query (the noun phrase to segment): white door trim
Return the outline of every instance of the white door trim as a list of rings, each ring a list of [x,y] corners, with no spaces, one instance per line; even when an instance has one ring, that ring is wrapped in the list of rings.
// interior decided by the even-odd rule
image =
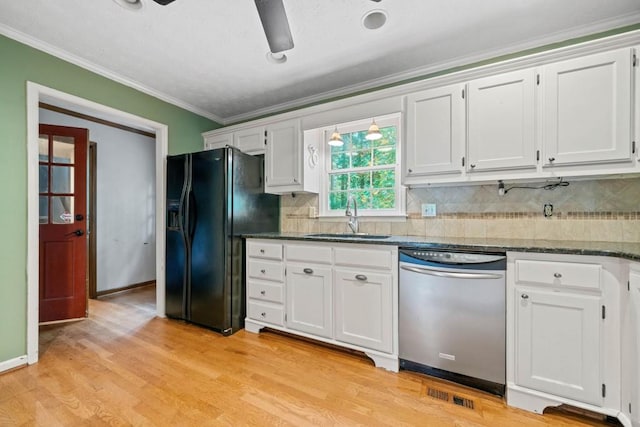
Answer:
[[[45,97],[47,102],[57,102],[90,110],[99,114],[110,116],[110,120],[141,128],[156,132],[155,164],[156,174],[156,313],[158,317],[165,317],[165,196],[166,158],[168,151],[168,125],[153,121],[28,81],[27,86],[27,363],[32,364],[38,362],[38,349],[39,333],[38,329],[39,311],[39,229],[38,176],[39,101]]]

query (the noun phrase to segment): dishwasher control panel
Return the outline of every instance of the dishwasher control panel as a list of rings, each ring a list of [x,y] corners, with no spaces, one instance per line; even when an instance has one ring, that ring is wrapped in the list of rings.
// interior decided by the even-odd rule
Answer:
[[[506,254],[484,253],[468,253],[444,251],[409,249],[401,249],[400,253],[415,259],[440,263],[451,264],[478,264],[489,263],[499,261],[506,259]]]

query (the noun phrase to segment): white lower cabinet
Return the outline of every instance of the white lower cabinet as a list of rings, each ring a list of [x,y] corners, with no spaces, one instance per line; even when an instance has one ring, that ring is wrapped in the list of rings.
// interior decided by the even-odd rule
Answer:
[[[515,381],[518,385],[600,406],[603,399],[601,392],[600,335],[600,297],[589,295],[574,295],[564,292],[553,292],[516,288],[516,351],[518,355]]]
[[[287,266],[286,292],[287,304],[287,315],[286,326],[291,329],[309,333],[324,337],[332,337],[332,315],[331,268],[323,267],[310,264],[306,266],[292,265]]]
[[[393,279],[391,274],[378,274],[365,270],[355,270],[335,269],[335,331],[337,340],[348,343],[386,352],[391,352],[393,348],[393,340],[392,327],[393,323],[392,308],[389,303],[392,299],[392,287]]]
[[[629,284],[627,290],[628,297],[626,301],[626,306],[624,312],[624,319],[622,327],[623,341],[623,371],[625,374],[622,379],[623,399],[622,408],[624,412],[631,420],[634,427],[640,426],[640,263],[635,262],[630,265]]]
[[[541,414],[545,408],[564,404],[619,418],[626,426],[628,419],[621,411],[621,302],[627,290],[626,262],[617,258],[579,255],[532,253],[507,253],[507,404]]]
[[[397,267],[398,251],[396,246],[300,241],[247,239],[247,316],[245,320],[245,330],[256,333],[265,327],[275,329],[363,352],[374,361],[375,365],[395,372],[399,370],[397,332],[398,315],[397,310],[398,282]],[[281,270],[285,276],[278,275]]]

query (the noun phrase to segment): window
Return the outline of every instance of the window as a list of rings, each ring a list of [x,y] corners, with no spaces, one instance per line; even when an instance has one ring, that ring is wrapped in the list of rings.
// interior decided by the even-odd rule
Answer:
[[[365,138],[372,119],[336,125],[344,142],[343,146],[331,146],[326,143],[334,130],[334,127],[323,129],[323,143],[326,174],[322,177],[323,181],[320,196],[320,216],[344,216],[347,201],[351,196],[357,201],[358,216],[396,216],[405,214],[405,203],[404,190],[400,183],[400,114],[375,119],[382,134],[382,139],[371,141]]]

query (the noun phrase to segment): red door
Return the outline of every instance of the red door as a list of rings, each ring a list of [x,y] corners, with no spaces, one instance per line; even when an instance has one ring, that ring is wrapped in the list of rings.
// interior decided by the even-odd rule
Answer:
[[[87,251],[86,228],[86,179],[88,130],[84,129],[40,124],[39,152],[39,321],[44,322],[87,317],[86,267]]]

